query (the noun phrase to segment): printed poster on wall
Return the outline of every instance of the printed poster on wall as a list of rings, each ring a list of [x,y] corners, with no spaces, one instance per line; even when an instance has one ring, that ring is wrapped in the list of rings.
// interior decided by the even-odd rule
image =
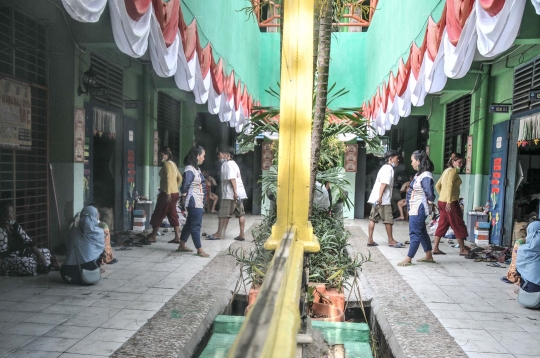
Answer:
[[[0,113],[0,146],[18,149],[30,149],[32,144],[31,131],[31,89],[28,83],[20,82],[7,77],[0,77],[0,102],[1,106]]]
[[[346,144],[345,163],[345,168],[346,172],[356,172],[357,170],[357,157],[358,145],[356,144],[348,144],[347,146]]]
[[[155,130],[154,133],[154,141],[153,156],[153,160],[154,166],[158,166],[158,150],[159,135],[157,130]]]
[[[473,138],[472,136],[468,136],[467,141],[466,161],[465,171],[467,175],[471,173],[472,161],[472,148]]]
[[[74,119],[75,119],[75,123],[74,127],[75,131],[74,136],[74,162],[84,163],[85,155],[84,156],[85,146],[85,110],[82,108],[75,108]]]

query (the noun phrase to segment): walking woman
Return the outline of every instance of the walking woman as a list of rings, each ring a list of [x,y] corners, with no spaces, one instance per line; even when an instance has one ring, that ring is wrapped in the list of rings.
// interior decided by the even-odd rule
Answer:
[[[407,200],[409,208],[409,223],[410,245],[408,253],[406,258],[397,265],[400,266],[408,266],[412,265],[412,258],[415,256],[420,244],[425,252],[425,257],[417,260],[417,262],[424,262],[435,263],[432,254],[432,248],[430,238],[427,232],[425,221],[429,213],[430,204],[435,200],[434,185],[432,174],[434,167],[427,154],[423,151],[414,151],[411,156],[411,165],[417,172],[414,178],[411,182],[407,195]]]
[[[162,148],[160,152],[162,167],[159,173],[160,179],[160,190],[155,208],[150,221],[153,231],[148,237],[148,242],[156,242],[156,236],[164,218],[167,216],[170,225],[174,228],[175,238],[168,243],[179,243],[180,233],[178,216],[176,208],[179,197],[179,187],[182,182],[182,178],[175,163],[173,161],[173,157],[169,148]]]
[[[446,169],[442,174],[435,187],[439,195],[438,206],[440,215],[436,232],[434,245],[433,254],[446,254],[439,249],[440,240],[445,234],[450,226],[453,230],[459,244],[461,257],[469,254],[469,248],[465,246],[465,239],[468,235],[467,228],[464,222],[461,208],[459,204],[460,190],[460,186],[462,182],[458,173],[463,164],[464,160],[461,154],[457,153],[453,153],[448,161]]]
[[[182,196],[185,196],[185,201],[188,214],[187,219],[180,236],[180,245],[176,251],[183,252],[189,252],[194,251],[186,247],[186,243],[190,235],[197,250],[197,255],[201,257],[210,257],[202,248],[200,237],[200,233],[202,224],[202,218],[204,207],[204,202],[206,190],[205,179],[199,167],[204,162],[205,156],[205,151],[202,146],[191,147],[191,149],[184,159],[185,168],[183,182],[181,189]]]

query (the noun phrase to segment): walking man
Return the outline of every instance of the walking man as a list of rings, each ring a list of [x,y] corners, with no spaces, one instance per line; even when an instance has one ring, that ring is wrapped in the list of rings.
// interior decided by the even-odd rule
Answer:
[[[393,185],[394,183],[394,168],[399,162],[399,153],[393,150],[389,150],[384,154],[385,163],[381,168],[378,173],[369,198],[367,201],[373,205],[369,217],[370,220],[368,230],[368,241],[367,246],[379,246],[373,239],[373,235],[375,224],[382,220],[385,226],[388,237],[388,243],[389,247],[400,248],[405,246],[393,239],[392,228],[394,222],[391,203]]]
[[[232,158],[234,154],[233,147],[225,146],[219,149],[219,158],[222,163],[221,170],[222,198],[218,215],[219,221],[217,233],[208,236],[208,240],[218,240],[224,238],[226,230],[229,220],[233,215],[239,219],[240,233],[234,240],[243,241],[245,240],[244,228],[245,226],[244,208],[242,200],[247,198],[243,182],[241,177],[240,170],[237,164]]]

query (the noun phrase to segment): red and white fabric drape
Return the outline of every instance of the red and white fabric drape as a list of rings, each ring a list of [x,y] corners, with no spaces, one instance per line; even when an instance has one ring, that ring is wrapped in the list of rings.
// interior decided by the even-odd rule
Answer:
[[[447,0],[440,20],[436,23],[430,16],[422,44],[419,48],[413,41],[406,63],[400,58],[397,73],[390,72],[388,79],[379,86],[370,100],[362,106],[365,117],[369,119],[381,136],[393,124],[398,124],[400,117],[409,116],[412,106],[422,106],[427,94],[439,92],[444,88],[447,78],[458,79],[466,75],[470,68],[475,55],[486,58],[492,58],[509,49],[515,41],[520,27],[525,6],[527,0]],[[531,0],[538,14],[540,14],[540,0]]]
[[[209,112],[218,115],[222,122],[227,122],[239,132],[248,123],[254,102],[253,97],[249,93],[247,86],[240,81],[235,80],[234,71],[226,75],[222,58],[215,62],[210,42],[205,48],[201,47],[197,30],[196,19],[188,26],[184,20],[179,0],[171,0],[167,2],[160,0],[62,0],[63,5],[72,18],[81,22],[97,22],[108,3],[111,17],[111,24],[115,41],[119,49],[124,53],[135,58],[143,56],[149,50],[152,65],[157,75],[163,77],[174,77],[176,84],[180,89],[193,92],[197,103],[202,104],[207,103]]]

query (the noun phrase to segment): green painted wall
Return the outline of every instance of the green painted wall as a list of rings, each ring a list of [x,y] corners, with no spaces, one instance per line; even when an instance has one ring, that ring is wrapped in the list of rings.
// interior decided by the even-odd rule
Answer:
[[[365,88],[365,99],[370,98],[379,84],[388,76],[391,69],[396,73],[399,57],[408,58],[410,46],[414,40],[418,45],[422,42],[428,18],[431,13],[434,20],[439,21],[445,2],[437,0],[420,0],[414,1],[392,0],[385,0],[378,3],[371,25],[367,32],[367,41],[365,51],[365,57],[370,70],[366,71]]]
[[[279,56],[280,52],[280,33],[261,33],[259,67],[259,96],[262,106],[279,106],[279,99],[278,99],[264,91],[271,88],[279,92],[277,84],[280,80],[280,60]]]
[[[363,101],[365,88],[364,86],[367,74],[367,65],[368,59],[365,51],[367,39],[367,33],[361,32],[336,32],[332,34],[331,43],[331,54],[329,76],[329,87],[336,83],[335,88],[333,92],[335,93],[342,88],[349,90],[349,93],[335,100],[330,106],[331,108],[346,107],[361,107]]]
[[[234,68],[236,80],[240,79],[243,83],[247,84],[249,91],[255,98],[259,98],[259,76],[260,32],[256,21],[253,17],[249,18],[242,9],[250,7],[251,3],[247,0],[232,0],[226,1],[204,0],[185,0],[181,2],[184,18],[187,24],[191,23],[194,18],[197,20],[199,37],[203,47],[207,45],[208,41],[212,43],[214,59],[221,57],[225,60],[227,75]]]
[[[366,74],[366,66],[367,60],[365,55],[366,33],[342,33],[334,32],[331,41],[331,55],[329,77],[329,87],[335,83],[334,93],[343,88],[348,89],[349,93],[335,100],[330,106],[331,108],[346,107],[361,107],[364,94],[364,86]],[[278,91],[277,84],[280,80],[280,68],[279,64],[280,38],[279,33],[261,33],[259,77],[259,92],[262,106],[279,106],[279,100],[264,91],[270,87]]]

